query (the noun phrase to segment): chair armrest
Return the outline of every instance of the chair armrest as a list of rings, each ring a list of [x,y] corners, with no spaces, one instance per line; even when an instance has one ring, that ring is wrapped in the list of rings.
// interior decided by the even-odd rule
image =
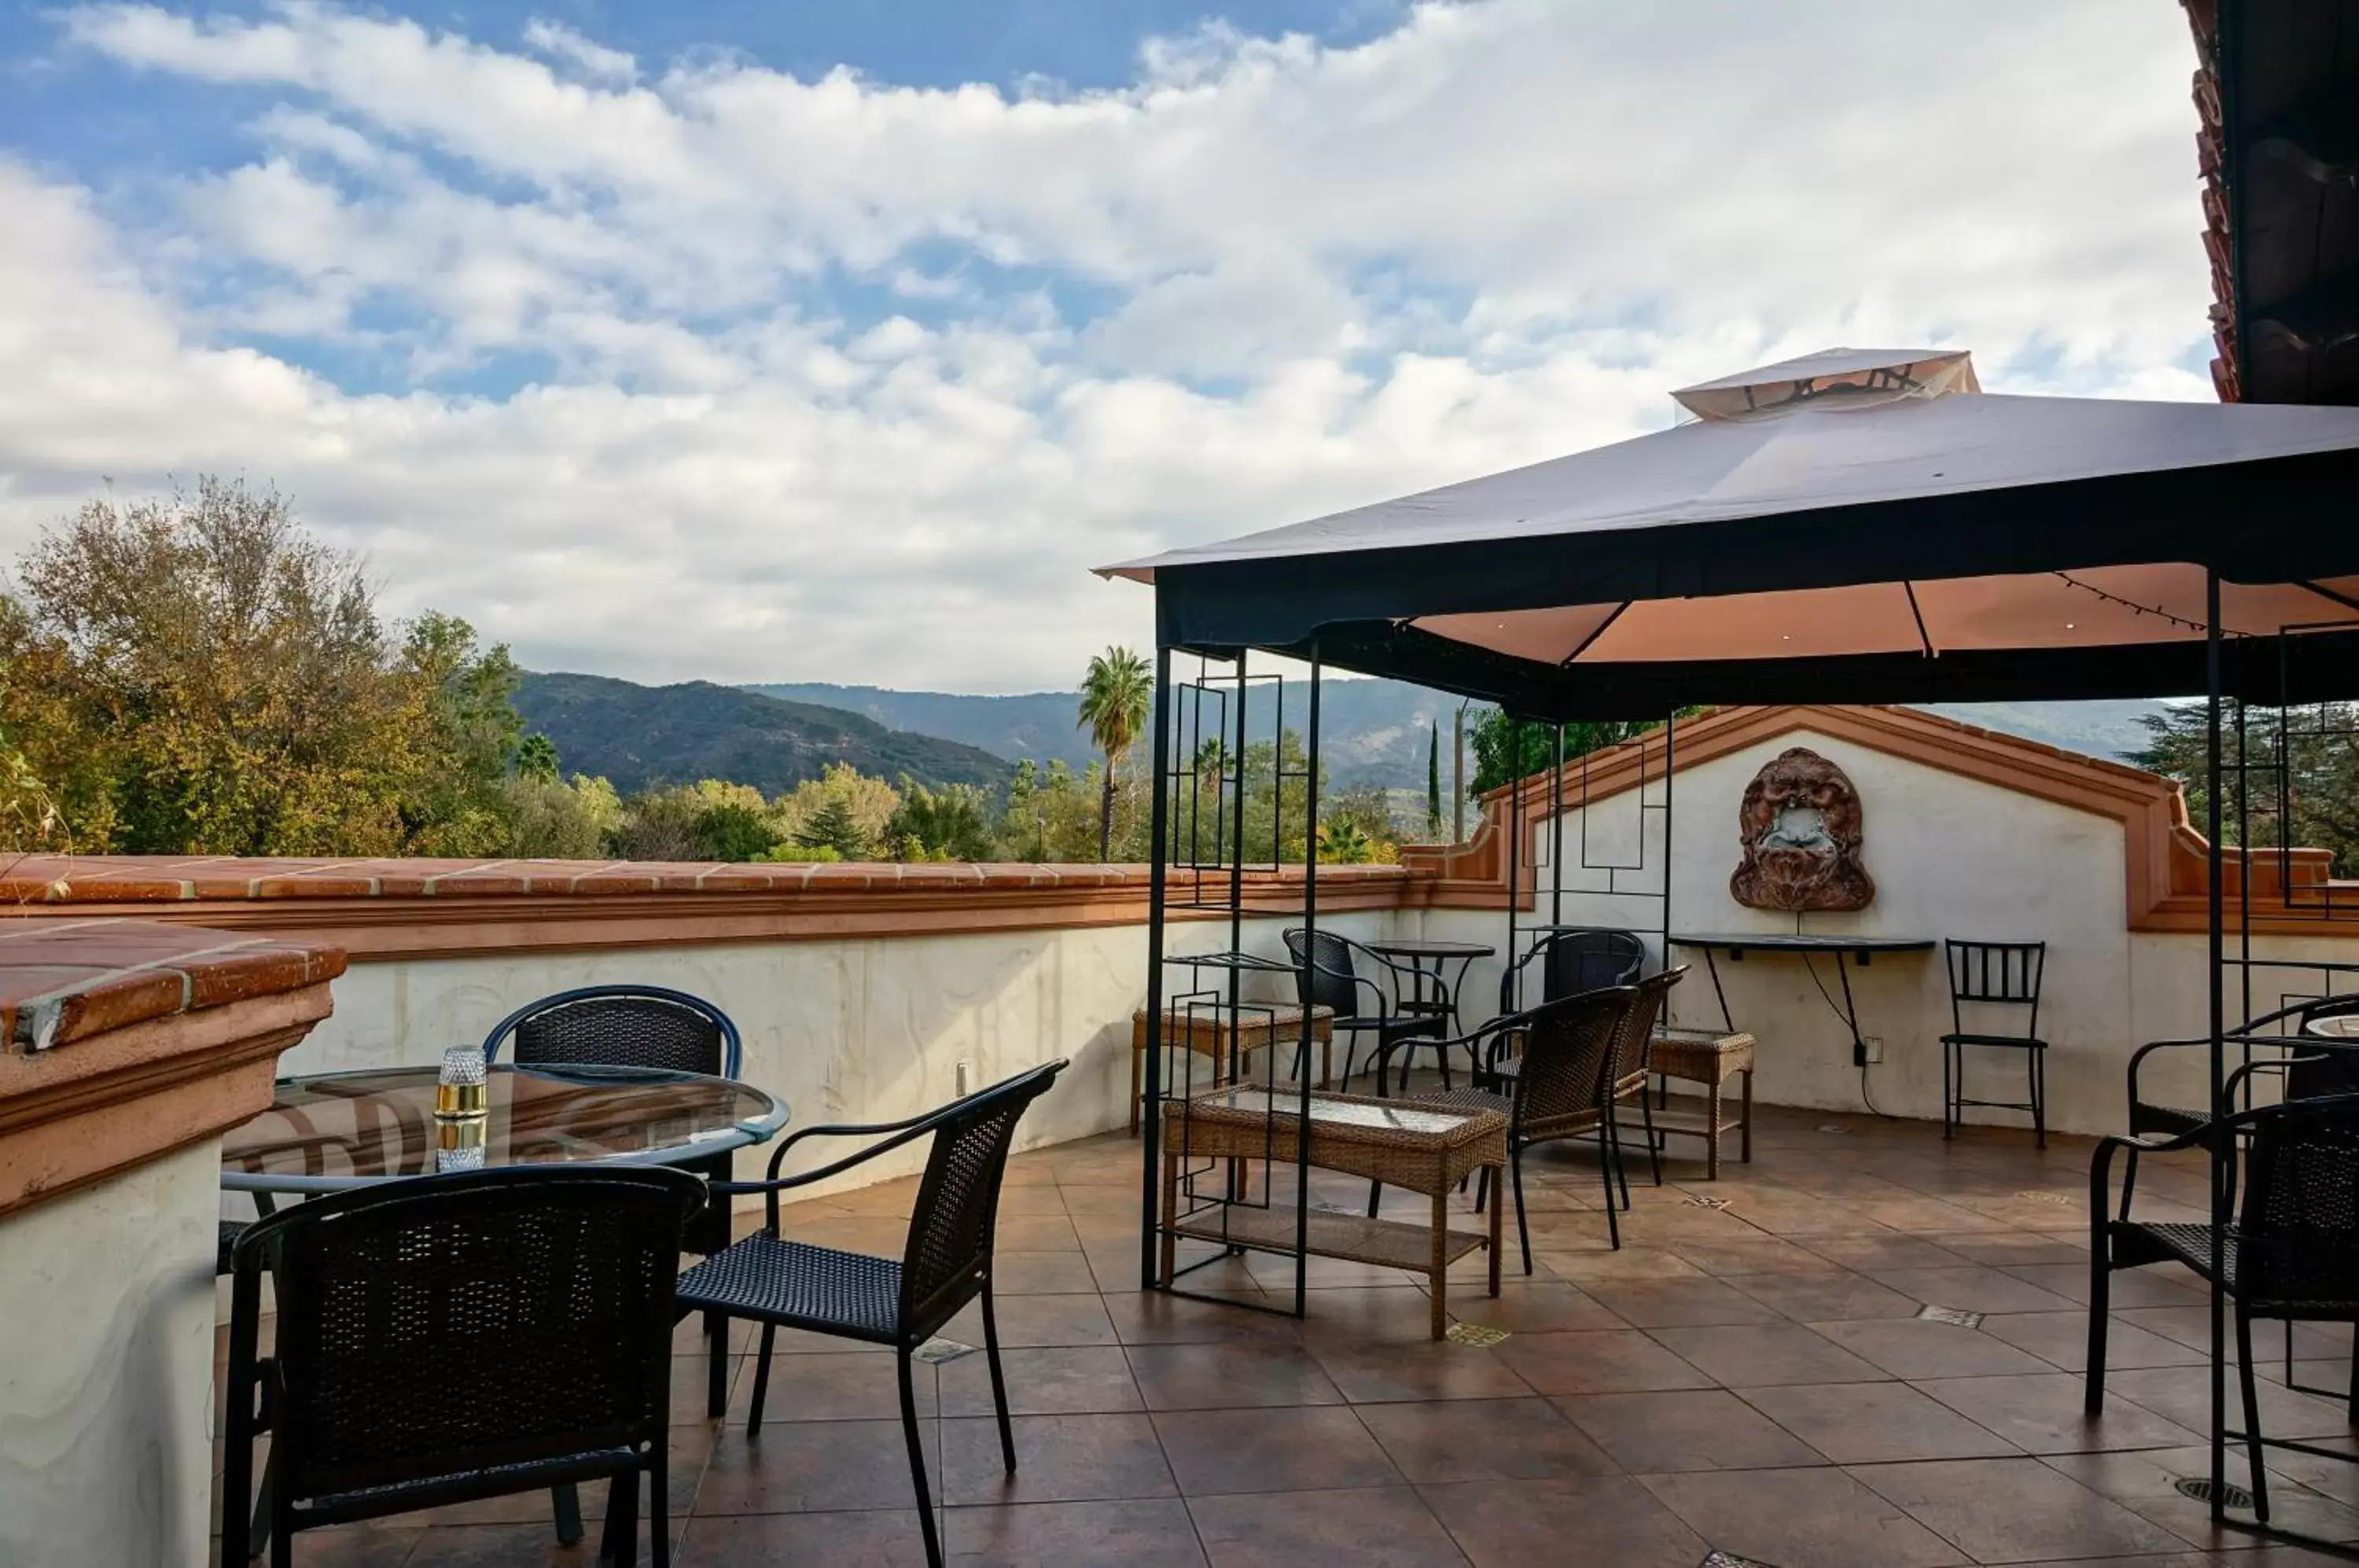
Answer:
[[[2134,1051],[2127,1063],[2126,1073],[2127,1103],[2133,1105],[2143,1103],[2139,1098],[2137,1084],[2141,1065],[2148,1055],[2159,1050],[2210,1045],[2211,1038],[2207,1036],[2197,1038],[2158,1040],[2147,1043]]]

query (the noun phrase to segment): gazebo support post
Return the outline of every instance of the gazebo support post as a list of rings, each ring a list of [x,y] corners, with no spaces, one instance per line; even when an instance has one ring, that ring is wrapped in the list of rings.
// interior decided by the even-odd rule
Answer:
[[[1144,1105],[1140,1110],[1143,1144],[1141,1258],[1141,1289],[1153,1290],[1158,1284],[1158,1258],[1161,1239],[1159,1225],[1162,1066],[1164,1056],[1164,929],[1167,886],[1168,798],[1171,778],[1171,730],[1177,710],[1170,694],[1171,648],[1158,638],[1152,703],[1154,734],[1151,746],[1154,797],[1151,803],[1150,905],[1147,930],[1147,1010]]]
[[[2207,690],[2206,770],[2208,1018],[2211,1119],[2210,1134],[2212,1214],[2210,1306],[2211,1509],[2214,1524],[2226,1523],[2225,1502],[2224,1233],[2231,1215],[2232,1196],[2228,1187],[2232,1138],[2224,1077],[2224,929],[2222,786],[2222,702],[2223,686],[2220,580],[2216,570],[2206,569],[2205,658]]]

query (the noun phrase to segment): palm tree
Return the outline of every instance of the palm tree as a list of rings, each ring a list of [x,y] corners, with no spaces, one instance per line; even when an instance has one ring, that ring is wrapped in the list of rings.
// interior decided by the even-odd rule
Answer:
[[[1093,744],[1105,755],[1101,807],[1100,857],[1103,862],[1111,853],[1111,828],[1115,792],[1115,776],[1119,764],[1149,720],[1154,687],[1150,668],[1136,652],[1111,646],[1103,655],[1092,658],[1082,687],[1077,724],[1090,731]]]

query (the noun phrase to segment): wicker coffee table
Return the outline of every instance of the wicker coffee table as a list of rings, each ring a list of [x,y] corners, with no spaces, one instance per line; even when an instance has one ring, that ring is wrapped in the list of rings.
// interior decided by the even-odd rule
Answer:
[[[1230,1028],[1223,1015],[1230,1010],[1225,1003],[1171,1006],[1165,1011],[1164,1043],[1167,1048],[1185,1047],[1212,1061],[1212,1086],[1226,1082]],[[1243,1015],[1238,1033],[1241,1057],[1268,1047],[1299,1040],[1303,1011],[1297,1004],[1247,1001],[1239,1004],[1236,1010]],[[1138,1133],[1143,1099],[1142,1071],[1148,1040],[1149,1012],[1143,1007],[1135,1012],[1132,1048],[1129,1132]],[[1312,1008],[1311,1031],[1320,1050],[1321,1089],[1332,1083],[1332,1008],[1321,1006]]]
[[[1506,1120],[1495,1112],[1446,1113],[1365,1096],[1313,1093],[1309,1098],[1309,1148],[1303,1163],[1421,1192],[1432,1200],[1430,1224],[1419,1225],[1314,1209],[1300,1216],[1305,1252],[1424,1274],[1430,1279],[1432,1338],[1440,1340],[1447,1331],[1447,1271],[1451,1262],[1478,1247],[1489,1247],[1488,1294],[1499,1295],[1502,1202],[1489,1204],[1487,1235],[1454,1230],[1448,1225],[1448,1196],[1466,1176],[1482,1168],[1503,1169],[1506,1157]],[[1159,1277],[1167,1285],[1175,1278],[1177,1241],[1183,1237],[1292,1255],[1299,1214],[1291,1202],[1267,1206],[1214,1200],[1182,1216],[1181,1168],[1185,1160],[1267,1160],[1274,1166],[1296,1162],[1303,1123],[1301,1094],[1237,1085],[1164,1105],[1162,1218]]]

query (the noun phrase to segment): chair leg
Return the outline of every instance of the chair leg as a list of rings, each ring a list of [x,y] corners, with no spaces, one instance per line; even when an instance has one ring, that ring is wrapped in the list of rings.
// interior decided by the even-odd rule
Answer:
[[[1484,1205],[1490,1188],[1490,1166],[1478,1167],[1474,1211],[1478,1215],[1484,1213]],[[2359,1408],[2359,1360],[2354,1360],[2354,1408]]]
[[[915,1493],[929,1568],[941,1568],[943,1558],[928,1486],[921,1437],[915,1403],[910,1345],[899,1346],[897,1356],[901,1411]]]
[[[757,1435],[762,1419],[771,1363],[776,1329],[774,1324],[765,1323],[759,1347],[756,1381],[752,1398],[747,1433],[749,1440]]]
[[[2045,1051],[2038,1048],[2027,1048],[2027,1052],[2030,1059],[2031,1094],[2037,1149],[2044,1150],[2047,1147],[2045,1129]]]
[[[1006,1473],[1013,1475],[1017,1466],[995,1325],[995,1313],[992,1289],[987,1281],[982,1296],[982,1312],[987,1357]]]
[[[610,1482],[607,1510],[599,1555],[601,1561],[616,1568],[636,1568],[640,1475],[636,1469],[616,1476]]]
[[[1609,1238],[1613,1250],[1619,1250],[1618,1221],[1614,1198],[1613,1159],[1610,1142],[1602,1134],[1600,1144],[1601,1171],[1606,1200],[1605,1211],[1608,1218]]]
[[[669,1568],[671,1530],[669,1514],[668,1484],[668,1458],[664,1443],[660,1441],[654,1444],[647,1478],[649,1558],[652,1568]]]
[[[1663,1180],[1660,1154],[1662,1141],[1655,1127],[1654,1114],[1642,1083],[1639,1092],[1643,1120],[1647,1133],[1653,1184],[1659,1188],[1663,1183]]]
[[[2091,1273],[2086,1362],[2084,1371],[2084,1411],[2093,1418],[2102,1414],[2109,1317],[2110,1271],[2106,1223],[2101,1206],[2092,1216]]]
[[[723,1329],[719,1337],[709,1337],[707,1343],[708,1379],[708,1419],[720,1420],[724,1416],[727,1396],[727,1377],[729,1359],[725,1353],[727,1339],[726,1318],[722,1318]],[[721,1314],[708,1314],[708,1321]]]
[[[1958,1090],[1956,1083],[1959,1066],[1954,1061],[1958,1050],[1953,1042],[1944,1041],[1942,1047],[1943,1086],[1942,1091],[1942,1130],[1944,1142],[1953,1138],[1953,1109]]]
[[[2249,1312],[2238,1301],[2236,1314],[2237,1346],[2243,1409],[2256,1519],[2266,1524],[2269,1516],[2265,1463],[2258,1424],[2257,1399]]]
[[[575,1483],[568,1482],[551,1487],[552,1514],[556,1539],[560,1545],[571,1546],[579,1541],[584,1533],[578,1486]]]
[[[1612,1170],[1620,1190],[1621,1205],[1625,1211],[1632,1206],[1623,1151],[1619,1141],[1617,1118],[1614,1113],[1618,1108],[1618,1104],[1609,1100],[1607,1115],[1602,1129],[1602,1141],[1610,1146]]]
[[[1534,1273],[1526,1207],[1521,1178],[1521,1155],[1524,1148],[1519,1144],[1510,1149],[1510,1168],[1516,1204],[1517,1227],[1524,1270],[1527,1277]]]

